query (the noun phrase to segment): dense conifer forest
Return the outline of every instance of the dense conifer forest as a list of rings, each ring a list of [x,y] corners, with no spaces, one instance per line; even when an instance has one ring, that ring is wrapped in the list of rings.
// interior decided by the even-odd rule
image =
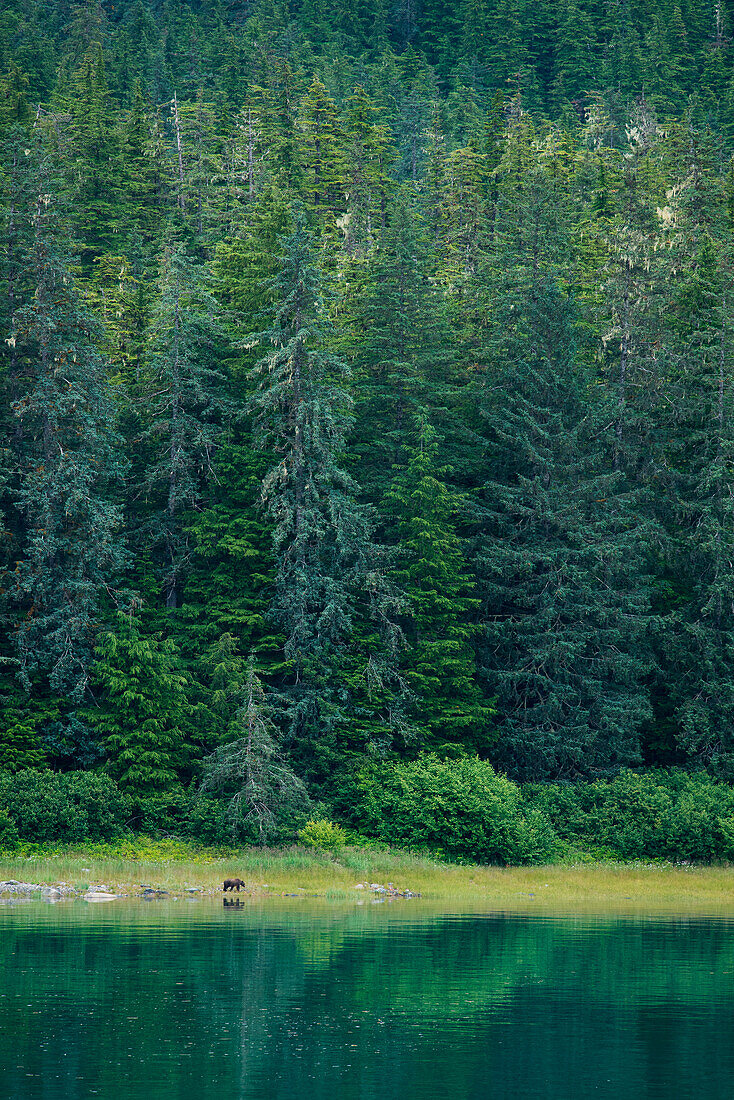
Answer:
[[[705,774],[714,786],[734,776],[734,0],[258,0],[4,1],[0,11],[0,132],[2,139],[0,554],[0,768],[11,787],[13,774],[104,773],[144,821],[150,805],[205,826],[218,813],[241,838],[277,839],[310,807],[347,820],[368,780],[393,796],[410,773],[433,789],[500,773],[516,784],[610,781],[629,768]]]

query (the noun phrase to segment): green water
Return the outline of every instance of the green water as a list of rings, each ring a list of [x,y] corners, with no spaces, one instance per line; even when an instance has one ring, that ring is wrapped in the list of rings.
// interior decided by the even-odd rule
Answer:
[[[731,1100],[734,1095],[734,923],[724,919],[448,914],[420,902],[356,906],[303,902],[223,907],[221,900],[171,903],[22,903],[0,907],[0,1096],[13,1100],[101,1097],[105,1100],[190,1100],[213,1096],[277,1100],[426,1100],[595,1099]]]

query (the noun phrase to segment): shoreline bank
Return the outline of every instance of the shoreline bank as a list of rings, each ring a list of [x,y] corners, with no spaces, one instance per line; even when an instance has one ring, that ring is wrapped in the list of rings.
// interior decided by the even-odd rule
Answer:
[[[157,841],[141,838],[116,845],[81,845],[0,853],[0,899],[24,896],[95,899],[90,894],[113,895],[107,899],[169,900],[182,897],[269,898],[320,898],[338,900],[422,899],[455,903],[470,908],[490,903],[530,909],[543,906],[665,909],[717,909],[734,911],[734,867],[640,863],[584,863],[521,867],[494,867],[452,864],[398,850],[345,848],[335,855],[298,848],[264,850],[251,848],[205,849],[173,840]],[[223,894],[223,880],[234,876],[244,881],[241,891]]]

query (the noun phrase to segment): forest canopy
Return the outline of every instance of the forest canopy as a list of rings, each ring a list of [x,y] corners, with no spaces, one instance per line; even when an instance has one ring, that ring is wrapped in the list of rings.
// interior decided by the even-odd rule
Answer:
[[[406,783],[521,783],[607,783],[645,767],[706,773],[708,784],[734,779],[734,8],[733,0],[401,0],[202,2],[11,0],[0,7],[1,266],[0,271],[0,770],[10,791],[16,774],[89,772],[103,777],[144,825],[161,799],[195,817],[261,842],[292,834],[310,805],[349,820],[349,790],[370,775],[368,822]]]

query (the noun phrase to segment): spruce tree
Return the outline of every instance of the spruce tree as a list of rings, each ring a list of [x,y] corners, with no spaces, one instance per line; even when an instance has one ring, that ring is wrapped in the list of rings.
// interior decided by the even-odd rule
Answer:
[[[131,612],[118,612],[112,620],[111,628],[101,634],[96,646],[93,670],[93,705],[86,710],[86,717],[102,741],[106,759],[105,768],[125,791],[138,796],[155,794],[174,787],[185,774],[192,757],[193,710],[188,697],[189,679],[183,668],[174,641],[146,632],[140,620]]]
[[[392,467],[398,463],[400,450],[410,435],[417,414],[433,404],[445,409],[450,393],[452,350],[442,311],[443,302],[431,282],[431,251],[415,211],[404,201],[395,207],[391,224],[380,233],[379,245],[366,272],[366,285],[356,303],[353,324],[355,336],[350,348],[357,369],[358,393],[355,430],[351,447],[365,490],[376,503],[386,490]]]
[[[526,8],[524,0],[499,0],[489,8],[485,17],[477,0],[466,0],[467,6],[472,15],[472,23],[475,27],[472,44],[467,36],[465,40],[466,47],[475,44],[481,51],[479,58],[487,67],[488,86],[521,95],[525,99],[532,95],[534,81],[530,65],[528,35],[523,24]]]
[[[446,485],[447,468],[440,465],[439,441],[435,431],[425,419],[420,419],[417,444],[408,450],[407,463],[396,472],[382,506],[396,550],[395,582],[406,600],[402,620],[406,643],[400,666],[412,696],[410,711],[417,728],[416,747],[438,749],[467,747],[485,752],[493,741],[491,725],[492,708],[483,701],[477,680],[472,642],[476,634],[476,612],[479,604],[456,529],[459,502]]]
[[[303,132],[302,146],[300,156],[303,172],[303,185],[307,206],[323,224],[330,213],[332,223],[326,227],[333,229],[333,217],[342,211],[345,204],[346,170],[344,151],[344,136],[337,109],[326,88],[316,76],[301,104],[300,115],[300,126]]]
[[[126,559],[121,531],[122,518],[116,495],[124,464],[115,430],[115,408],[104,361],[97,349],[97,325],[82,303],[71,273],[71,240],[61,204],[62,188],[52,172],[50,153],[40,137],[27,156],[32,207],[22,213],[30,226],[29,246],[18,282],[27,289],[23,304],[16,309],[10,338],[17,359],[10,397],[16,424],[17,468],[12,495],[19,519],[18,558],[5,582],[11,586],[15,611],[13,634],[22,681],[28,686],[35,673],[47,676],[51,689],[78,701],[85,693],[92,638],[102,603],[106,600]]]
[[[555,59],[555,78],[553,84],[553,92],[559,108],[569,101],[580,114],[595,88],[598,72],[596,60],[597,46],[595,31],[595,22],[589,10],[590,5],[584,0],[562,0],[558,5],[558,28],[554,51]]]
[[[0,684],[0,699],[2,718],[0,722],[0,772],[15,772],[30,768],[44,768],[48,766],[48,760],[39,730],[40,716],[29,697],[9,678],[4,677]]]
[[[209,291],[206,273],[188,256],[184,243],[170,240],[162,258],[158,300],[151,314],[145,385],[142,390],[144,431],[141,438],[151,449],[150,459],[144,472],[142,487],[153,504],[153,514],[143,522],[142,534],[159,551],[161,584],[167,609],[178,607],[182,580],[189,554],[184,515],[199,503],[204,485],[211,472],[214,453],[231,405],[220,360],[224,337],[217,315],[217,303]]]
[[[227,724],[223,742],[204,762],[201,791],[224,795],[227,799],[227,817],[234,836],[247,835],[261,844],[278,839],[283,832],[293,832],[293,815],[305,809],[308,801],[304,785],[291,769],[279,746],[279,733],[272,719],[267,698],[252,656],[246,663],[239,657],[235,637],[224,633],[213,648],[209,657],[212,676],[213,706]]]
[[[274,301],[273,281],[279,270],[279,240],[291,227],[291,213],[287,197],[276,188],[267,185],[249,207],[246,220],[235,235],[222,241],[217,247],[212,265],[213,287],[218,299],[230,314],[237,331],[254,331],[270,315]],[[249,348],[238,348],[244,361],[253,360]]]
[[[226,208],[226,192],[224,186],[226,172],[222,156],[222,140],[219,133],[220,115],[213,104],[208,102],[202,88],[198,88],[195,96],[181,101],[175,100],[172,109],[174,145],[170,149],[174,156],[173,174],[179,189],[179,204],[200,246],[206,247],[216,242],[221,233],[220,226],[228,224],[229,213]]]
[[[193,512],[185,532],[189,539],[191,556],[183,594],[180,630],[181,649],[193,657],[200,654],[225,634],[235,638],[240,649],[256,653],[260,667],[279,658],[282,639],[275,635],[267,614],[274,581],[274,565],[272,553],[272,531],[263,521],[259,508],[260,486],[267,461],[263,455],[256,453],[238,431],[221,445],[213,465],[213,474],[199,510]]]
[[[527,177],[516,205],[501,211],[495,267],[489,287],[493,308],[490,370],[485,401],[489,475],[483,495],[485,515],[476,558],[485,627],[481,665],[489,692],[497,697],[497,744],[492,758],[516,778],[548,779],[605,772],[639,760],[639,729],[650,713],[645,683],[651,663],[645,637],[650,594],[638,519],[621,479],[608,460],[611,438],[610,416],[579,353],[578,318],[575,305],[560,282],[559,264],[567,253],[563,235],[562,204],[541,167]]]
[[[297,123],[298,85],[290,60],[286,57],[278,60],[269,66],[267,73],[267,85],[263,87],[256,85],[251,88],[252,99],[260,125],[260,140],[267,152],[269,170],[273,184],[280,190],[299,194],[302,183],[302,170],[299,158]]]
[[[69,116],[65,150],[68,175],[71,182],[74,223],[84,274],[88,275],[96,257],[113,249],[115,235],[121,229],[122,212],[119,200],[119,181],[121,174],[118,137],[113,119],[112,105],[106,78],[103,54],[100,45],[92,44],[71,80],[64,104]],[[55,138],[65,120],[58,118],[50,121]]]
[[[132,106],[122,126],[120,137],[121,178],[119,183],[122,206],[122,222],[130,249],[139,249],[147,263],[152,261],[156,241],[161,230],[161,221],[166,212],[166,198],[163,186],[163,168],[157,148],[155,123],[139,85],[136,81]]]
[[[346,184],[348,207],[348,219],[345,226],[345,247],[351,256],[364,256],[380,227],[386,226],[388,201],[392,188],[391,174],[397,155],[390,126],[381,121],[379,107],[361,85],[357,85],[345,104]]]
[[[374,583],[376,550],[372,542],[368,511],[356,500],[357,486],[341,464],[352,417],[352,402],[345,385],[345,365],[327,349],[328,320],[319,297],[319,279],[311,240],[301,212],[292,233],[284,239],[280,272],[275,281],[276,305],[273,326],[260,337],[273,347],[254,373],[258,386],[252,401],[258,445],[274,456],[274,463],[262,483],[262,497],[268,519],[272,523],[276,575],[271,617],[285,636],[284,653],[289,668],[282,694],[288,717],[289,736],[298,754],[306,754],[305,767],[320,769],[340,707],[338,669],[348,649],[358,591]]]
[[[657,419],[661,381],[661,364],[658,351],[664,296],[664,267],[658,245],[660,224],[655,203],[662,197],[661,162],[656,115],[644,101],[636,107],[628,129],[628,143],[617,188],[617,217],[601,221],[606,259],[592,292],[597,298],[600,315],[597,320],[604,337],[601,350],[605,380],[617,406],[615,430],[617,438],[615,464],[632,479],[648,485],[659,467],[658,443],[653,428]]]
[[[734,412],[728,366],[731,356],[732,335],[729,303],[732,297],[732,258],[725,218],[724,193],[709,143],[693,130],[684,135],[686,153],[680,165],[684,178],[675,195],[676,230],[671,235],[669,294],[664,345],[669,373],[665,440],[666,494],[660,508],[668,537],[667,592],[660,658],[665,695],[674,724],[676,752],[728,775],[734,774],[734,679],[731,672],[734,649],[734,551],[731,483],[734,458]]]

